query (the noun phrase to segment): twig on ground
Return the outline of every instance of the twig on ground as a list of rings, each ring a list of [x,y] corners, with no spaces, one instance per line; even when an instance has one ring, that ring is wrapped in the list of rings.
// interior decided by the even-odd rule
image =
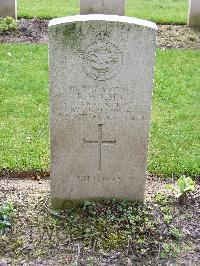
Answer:
[[[4,175],[6,178],[6,189],[8,192],[8,188],[9,186],[8,187],[9,179],[9,171],[7,170],[4,171]]]
[[[158,255],[157,260],[159,263],[160,257],[160,244],[159,242]]]
[[[44,206],[49,213],[54,216],[61,218],[63,218],[63,216],[57,212],[53,210],[46,206],[46,204],[44,204]]]
[[[130,237],[128,240],[127,250],[126,253],[129,254],[130,250]]]
[[[71,265],[75,265],[73,266],[78,265],[78,261],[80,256],[80,246],[81,245],[77,244],[77,253],[76,258],[73,264]]]

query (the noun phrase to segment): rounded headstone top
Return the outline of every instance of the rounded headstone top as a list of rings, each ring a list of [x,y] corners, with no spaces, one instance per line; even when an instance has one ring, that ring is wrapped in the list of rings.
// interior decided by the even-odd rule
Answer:
[[[150,28],[157,30],[157,27],[155,23],[150,21],[140,19],[131,17],[114,15],[93,14],[90,15],[81,15],[69,16],[60,18],[52,19],[49,23],[49,27],[54,26],[56,26],[67,23],[79,22],[94,21],[99,21],[116,22],[127,23]]]

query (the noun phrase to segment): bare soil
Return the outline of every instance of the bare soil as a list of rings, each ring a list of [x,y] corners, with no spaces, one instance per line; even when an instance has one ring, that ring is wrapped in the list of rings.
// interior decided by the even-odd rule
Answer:
[[[200,28],[190,28],[185,25],[158,25],[157,46],[163,48],[169,48],[190,49],[200,49]],[[49,20],[33,19],[29,20],[25,19],[21,19],[18,23],[17,31],[12,31],[5,33],[0,33],[0,43],[48,43],[48,26]]]
[[[164,258],[160,258],[159,249],[154,257],[150,256],[144,261],[139,260],[134,254],[130,254],[127,250],[115,250],[107,253],[100,250],[92,250],[84,247],[79,239],[74,242],[69,241],[68,236],[58,238],[58,232],[61,230],[51,217],[61,215],[50,208],[50,191],[48,178],[37,181],[29,179],[16,179],[3,177],[0,181],[0,201],[9,200],[13,202],[17,213],[17,219],[14,220],[10,231],[0,237],[0,265],[21,265],[25,266],[44,265],[53,265],[57,266],[62,265],[130,265],[180,265],[191,266],[200,265],[200,226],[199,222],[200,216],[200,187],[198,183],[195,191],[189,195],[185,203],[172,205],[175,215],[173,225],[183,232],[182,243],[183,248],[178,256],[171,256]],[[169,194],[165,187],[169,181],[153,177],[148,177],[146,189],[146,201],[151,201],[154,197],[156,193],[164,193],[167,197]],[[162,231],[160,235],[161,240],[164,237],[166,232]],[[63,220],[68,223],[71,219],[67,217]],[[54,230],[57,232],[54,236]],[[45,217],[48,217],[47,222]]]

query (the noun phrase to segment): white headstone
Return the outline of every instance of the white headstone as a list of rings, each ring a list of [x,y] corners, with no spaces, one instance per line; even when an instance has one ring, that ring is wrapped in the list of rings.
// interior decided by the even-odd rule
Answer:
[[[6,16],[13,17],[15,19],[17,19],[17,7],[16,0],[0,0],[0,17],[8,17]]]
[[[50,85],[50,114],[51,148],[51,188],[52,206],[57,207],[63,207],[72,200],[112,198],[136,200],[143,200],[145,188],[148,138],[149,134],[153,79],[154,68],[156,27],[155,23],[127,17],[100,15],[86,15],[61,18],[52,20],[49,26],[49,63]]]
[[[80,14],[102,14],[121,15],[125,15],[125,0],[80,0]]]
[[[188,23],[189,26],[200,26],[200,0],[190,0],[189,5]]]

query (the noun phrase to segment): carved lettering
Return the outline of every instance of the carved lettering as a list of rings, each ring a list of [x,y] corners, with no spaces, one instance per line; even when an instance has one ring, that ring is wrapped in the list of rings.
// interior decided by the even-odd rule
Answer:
[[[68,117],[72,119],[105,119],[109,120],[118,119],[137,120],[145,121],[149,119],[148,115],[146,115],[144,106],[142,109],[136,100],[135,101],[129,96],[132,92],[133,88],[126,86],[117,86],[113,87],[99,86],[91,86],[81,85],[79,86],[71,85],[69,90],[69,94],[62,98],[60,103],[62,112],[57,115],[63,117]],[[67,97],[68,101],[65,100]]]
[[[116,177],[100,176],[79,176],[77,177],[78,181],[83,182],[99,181],[102,182],[102,181],[107,182],[120,182],[122,178],[117,176]]]

